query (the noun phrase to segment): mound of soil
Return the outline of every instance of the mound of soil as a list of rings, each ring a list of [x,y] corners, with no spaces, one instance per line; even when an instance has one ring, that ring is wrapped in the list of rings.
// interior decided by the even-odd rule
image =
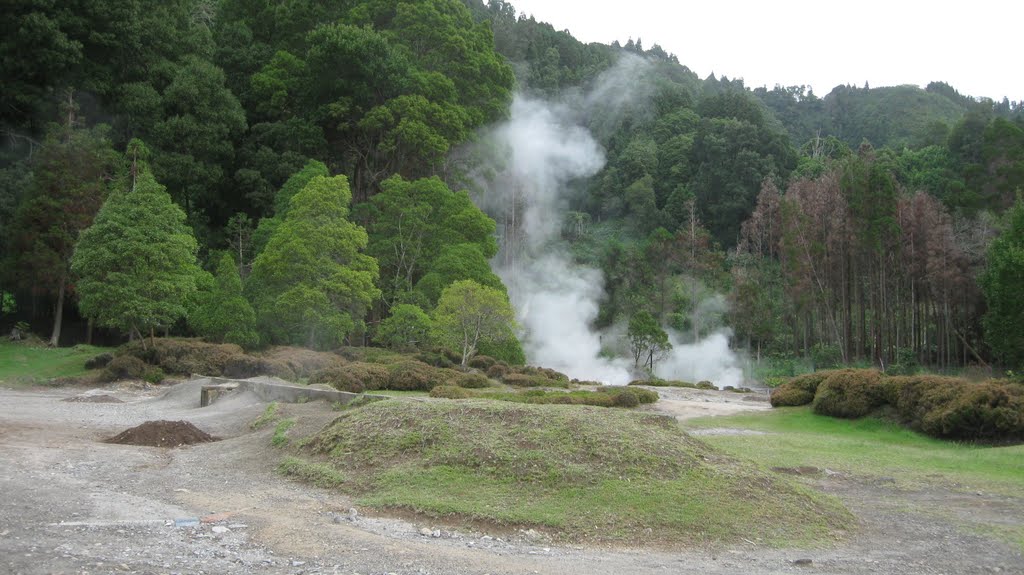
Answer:
[[[123,401],[110,395],[104,394],[92,395],[84,394],[82,395],[74,396],[63,399],[62,401],[67,402],[99,403],[123,403]]]
[[[136,427],[127,430],[104,441],[108,443],[162,447],[174,447],[216,441],[218,440],[187,421],[173,421],[162,420],[146,422]]]

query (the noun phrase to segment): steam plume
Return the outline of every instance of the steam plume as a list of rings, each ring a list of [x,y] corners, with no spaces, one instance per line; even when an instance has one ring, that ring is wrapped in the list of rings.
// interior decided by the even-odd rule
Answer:
[[[635,112],[647,99],[645,78],[651,65],[632,55],[622,57],[616,67],[605,73],[588,93],[567,94],[560,103],[537,100],[518,95],[514,99],[509,120],[494,128],[484,139],[491,158],[484,184],[487,191],[479,200],[481,207],[496,217],[501,235],[501,251],[492,265],[507,286],[522,329],[522,342],[529,362],[557,369],[575,378],[622,385],[634,378],[632,361],[623,357],[606,357],[601,351],[623,347],[621,335],[602,334],[593,328],[604,291],[601,271],[575,264],[559,237],[566,211],[569,186],[575,180],[595,175],[605,164],[604,151],[583,124],[584,119],[598,130],[614,129],[625,110]],[[742,378],[723,333],[693,345],[683,345],[673,333],[674,352],[656,369],[659,376],[667,378],[707,379],[723,385],[737,385]]]

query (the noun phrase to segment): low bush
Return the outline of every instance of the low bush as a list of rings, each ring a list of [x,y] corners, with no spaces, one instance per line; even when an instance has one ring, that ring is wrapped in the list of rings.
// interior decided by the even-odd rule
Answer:
[[[717,386],[715,386],[711,381],[704,380],[697,383],[696,386],[697,389],[708,390],[717,390]]]
[[[274,376],[291,382],[297,379],[296,374],[288,363],[280,360],[252,356],[244,354],[239,354],[228,359],[224,366],[222,375],[230,378],[245,379],[262,375]]]
[[[145,362],[158,366],[167,373],[187,375],[193,374],[212,375],[222,375],[224,367],[231,357],[243,354],[242,348],[234,344],[210,344],[197,339],[175,338],[159,338],[153,341],[147,339],[145,345],[139,340],[123,345],[118,351],[118,355],[131,355]]]
[[[87,360],[84,365],[85,368],[90,370],[104,368],[113,360],[114,356],[109,353],[102,353]]]
[[[774,407],[806,405],[812,403],[819,384],[832,372],[822,371],[797,376],[792,378],[787,382],[775,388],[772,392],[770,398],[771,405]]]
[[[890,379],[888,394],[897,396],[896,407],[899,415],[905,424],[914,429],[939,438],[952,439],[996,441],[1024,440],[1024,389],[1017,385],[998,381],[974,383],[959,378],[932,376],[908,376]]]
[[[433,367],[444,368],[453,368],[457,363],[452,362],[446,355],[440,352],[432,351],[418,353],[414,358]]]
[[[448,384],[455,378],[456,372],[446,369],[436,368],[415,360],[407,360],[390,366],[386,388],[391,390],[410,391],[429,391],[438,386]]]
[[[486,374],[489,378],[502,380],[511,371],[509,366],[501,361],[491,366],[486,370]]]
[[[153,384],[158,384],[164,380],[165,374],[161,368],[154,366],[149,366],[143,374],[142,379],[147,382]]]
[[[455,383],[458,387],[472,389],[477,389],[489,387],[491,384],[489,378],[482,374],[476,373],[465,373],[455,377]]]
[[[347,363],[349,364],[331,366],[314,373],[309,379],[310,384],[321,383],[330,385],[336,389],[354,393],[361,393],[368,390],[376,390],[385,388],[389,380],[389,372],[386,366],[376,364],[359,362]]]
[[[1019,386],[1013,386],[991,382],[976,384],[966,383],[960,388],[960,392],[953,400],[936,407],[930,411],[920,425],[921,430],[930,435],[943,438],[994,441],[1009,441],[1024,440],[1024,393]]]
[[[436,387],[430,391],[430,397],[453,399],[466,399],[474,396],[473,394],[462,387],[446,385]]]
[[[113,358],[101,374],[99,379],[103,381],[110,382],[128,379],[141,379],[149,368],[150,366],[140,359],[131,355],[121,355]]]
[[[468,366],[477,369],[486,370],[497,363],[497,360],[489,356],[483,355],[477,355],[468,360]]]
[[[453,386],[438,386],[431,391],[430,396],[451,399],[483,399],[521,403],[540,404],[589,405],[593,406],[629,408],[657,401],[659,397],[657,393],[649,390],[624,387],[609,387],[601,388],[596,391],[552,391],[533,389],[512,392],[498,391],[476,391]]]
[[[261,373],[266,373],[265,368],[272,363],[276,365],[286,365],[295,378],[308,378],[318,371],[331,367],[344,364],[345,360],[335,353],[316,351],[302,348],[286,346],[272,348],[259,356],[260,360],[268,363],[260,365]]]
[[[664,387],[674,387],[689,388],[693,389],[697,388],[697,384],[685,381],[677,380],[671,380],[652,379],[648,380],[635,380],[629,383],[630,386],[641,386]]]
[[[827,377],[818,385],[812,404],[815,413],[842,418],[860,418],[886,403],[885,396],[880,385],[881,375],[878,371],[866,369],[845,369],[827,372]]]

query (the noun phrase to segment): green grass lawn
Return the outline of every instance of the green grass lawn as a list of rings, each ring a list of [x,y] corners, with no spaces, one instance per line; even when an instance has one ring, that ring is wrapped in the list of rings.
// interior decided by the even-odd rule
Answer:
[[[1024,498],[1024,445],[996,447],[958,443],[930,438],[893,423],[871,418],[847,420],[816,415],[806,407],[773,409],[769,412],[697,419],[685,422],[686,428],[737,428],[762,431],[768,435],[706,435],[702,440],[730,454],[753,461],[765,467],[815,466],[868,478],[893,478],[899,487],[914,488],[926,485],[939,485],[965,491],[985,490]]]
[[[54,378],[79,376],[88,373],[84,366],[85,361],[101,353],[111,351],[110,349],[94,346],[81,345],[65,348],[51,348],[20,343],[4,341],[0,343],[0,382],[10,385],[15,384],[27,385],[43,383]]]

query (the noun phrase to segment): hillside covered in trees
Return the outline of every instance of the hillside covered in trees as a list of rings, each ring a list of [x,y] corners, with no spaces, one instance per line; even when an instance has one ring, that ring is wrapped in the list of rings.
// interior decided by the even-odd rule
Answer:
[[[729,327],[732,346],[782,363],[808,357],[818,366],[865,363],[892,371],[974,365],[1024,368],[1024,308],[1018,293],[1024,281],[1024,113],[1022,103],[967,97],[939,79],[925,87],[837,87],[821,98],[804,87],[751,88],[729,78],[700,78],[684,65],[687,58],[635,40],[623,45],[584,44],[498,0],[355,0],[268,2],[257,0],[80,0],[63,3],[19,1],[0,25],[0,131],[0,327],[25,324],[60,346],[94,337],[114,342],[161,333],[197,336],[254,347],[288,344],[328,349],[349,343],[425,349],[440,344],[467,357],[478,352],[514,363],[527,361],[514,333],[506,285],[490,266],[515,236],[515,225],[489,208],[480,175],[488,128],[508,119],[517,96],[552,102],[588,101],[582,125],[600,146],[604,161],[594,174],[569,181],[557,242],[578,263],[601,271],[604,291],[592,328],[622,331],[638,369],[657,362],[657,347],[637,348],[643,342],[696,341]],[[495,324],[468,344],[461,315],[475,310],[477,325]],[[628,346],[602,340],[606,353],[629,356]],[[620,69],[629,69],[628,83],[607,82]]]

